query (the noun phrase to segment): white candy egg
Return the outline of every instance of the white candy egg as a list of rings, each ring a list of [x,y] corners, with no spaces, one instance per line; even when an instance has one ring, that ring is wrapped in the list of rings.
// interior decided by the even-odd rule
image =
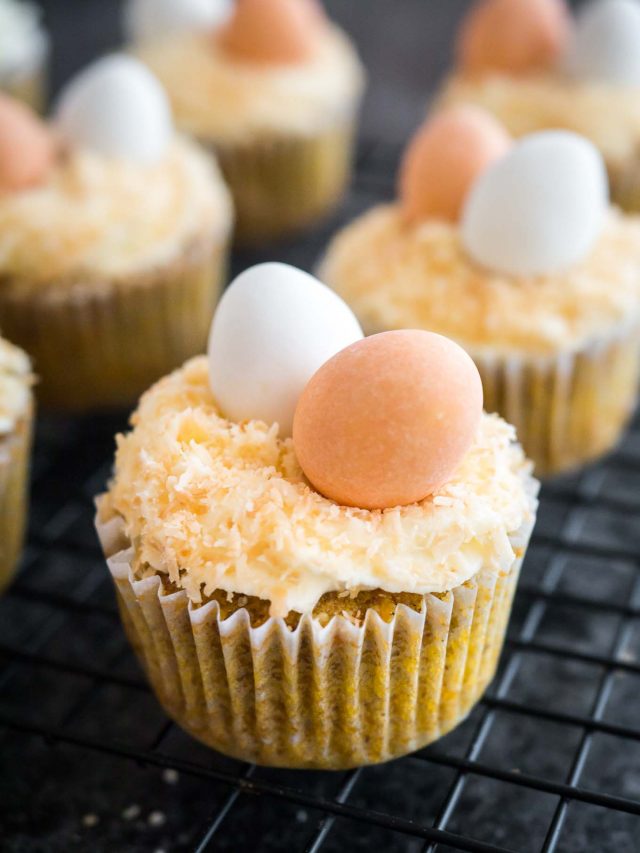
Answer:
[[[506,274],[529,275],[552,273],[566,268],[586,257],[599,235],[608,201],[608,184],[603,160],[596,148],[586,139],[567,131],[548,131],[530,135],[515,144],[509,152],[481,175],[467,196],[461,223],[461,239],[468,253],[482,265]]]
[[[124,10],[124,27],[126,36],[130,41],[139,43],[179,32],[214,29],[229,17],[232,7],[232,0],[128,0]]]
[[[592,0],[578,14],[574,33],[565,62],[566,71],[576,78],[630,86],[640,86],[640,2],[636,0]]]
[[[170,106],[164,91],[152,73],[141,62],[131,57],[116,54],[98,60],[72,79],[63,90],[56,108],[55,123],[64,140],[72,145],[91,149],[104,155],[148,164],[159,160],[165,152],[173,134]]]
[[[260,419],[270,424],[277,422],[281,436],[290,436],[292,429],[294,412],[300,395],[312,375],[334,354],[363,337],[359,323],[349,307],[332,291],[312,276],[294,267],[280,263],[263,263],[249,269],[238,276],[223,295],[213,321],[208,345],[210,382],[213,393],[224,415],[232,420]]]

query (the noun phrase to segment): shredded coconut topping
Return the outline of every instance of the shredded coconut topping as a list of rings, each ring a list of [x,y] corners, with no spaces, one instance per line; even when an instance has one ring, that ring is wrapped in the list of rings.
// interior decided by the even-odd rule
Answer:
[[[17,422],[27,411],[30,405],[31,367],[29,359],[23,351],[0,337],[0,439],[11,432]]]
[[[97,275],[116,276],[147,270],[176,258],[192,240],[226,234],[231,224],[231,205],[228,192],[212,160],[191,143],[178,138],[159,163],[144,168],[139,164],[102,156],[86,150],[74,150],[60,160],[45,184],[24,192],[0,194],[0,276],[26,277],[31,282],[50,282],[65,276],[94,279]]]
[[[542,355],[579,347],[624,323],[636,321],[640,314],[640,219],[611,210],[598,243],[585,261],[560,274],[524,277],[505,276],[481,268],[470,259],[461,244],[458,226],[434,219],[412,226],[406,225],[396,204],[376,207],[350,224],[333,241],[319,269],[319,276],[349,303],[368,333],[397,328],[425,328],[453,338],[470,349],[486,348],[495,352],[529,352]]]
[[[599,148],[609,163],[616,163],[630,156],[636,156],[640,138],[640,89],[592,81],[586,82],[576,81],[554,72],[523,77],[513,77],[495,74],[469,77],[461,75],[453,75],[446,84],[439,99],[439,105],[450,105],[456,103],[472,103],[489,110],[517,137],[539,130],[560,128],[574,131],[588,138]]]
[[[253,138],[254,134],[313,133],[351,115],[364,87],[364,72],[351,43],[337,28],[328,27],[317,52],[309,61],[289,66],[254,64],[233,59],[220,49],[212,34],[180,34],[140,47],[137,52],[161,81],[169,94],[177,124],[188,133],[222,142],[238,142]]]
[[[272,616],[285,616],[289,611],[310,612],[324,592],[372,589],[423,594],[448,590],[484,568],[498,572],[509,569],[514,559],[514,547],[509,537],[533,518],[531,467],[516,443],[513,428],[496,416],[483,415],[477,440],[448,484],[434,496],[416,504],[377,512],[339,506],[314,491],[307,483],[297,461],[291,439],[279,439],[276,428],[259,421],[232,423],[220,416],[208,384],[206,358],[198,357],[148,390],[132,419],[133,431],[118,438],[115,475],[102,511],[120,514],[135,550],[134,567],[139,574],[160,573],[186,592],[194,604],[216,590],[255,596],[270,602]]]

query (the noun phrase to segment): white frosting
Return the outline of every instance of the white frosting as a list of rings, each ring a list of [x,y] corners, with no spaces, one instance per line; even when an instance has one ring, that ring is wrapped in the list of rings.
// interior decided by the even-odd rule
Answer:
[[[31,366],[27,355],[20,349],[0,337],[0,439],[9,434],[13,429],[18,419],[25,415],[30,405],[31,393]]]
[[[124,9],[124,27],[127,38],[133,42],[141,42],[180,32],[212,29],[227,19],[232,9],[232,0],[127,0]]]
[[[212,159],[186,140],[176,139],[160,163],[145,167],[123,160],[106,158],[87,150],[74,151],[58,162],[46,183],[32,190],[0,195],[0,276],[23,278],[32,284],[57,282],[68,279],[78,282],[84,278],[93,283],[100,277],[123,276],[148,270],[178,258],[192,242],[202,239],[223,239],[230,229],[232,216],[229,194]]]
[[[144,65],[132,57],[114,54],[99,60],[85,69],[68,83],[62,92],[57,106],[55,120],[57,128],[65,141],[74,146],[85,147],[108,157],[120,158],[145,164],[157,162],[165,153],[173,135],[170,107],[166,96],[158,82]]]
[[[508,275],[540,275],[562,271],[583,260],[591,251],[601,232],[608,203],[608,186],[604,163],[597,149],[586,139],[565,131],[544,131],[523,138],[502,158],[482,173],[470,190],[465,203],[461,223],[461,239],[468,253],[482,265]]]
[[[636,0],[592,0],[578,13],[574,31],[563,65],[569,74],[578,79],[624,86],[640,86],[640,3]]]
[[[311,134],[352,115],[364,87],[364,73],[353,48],[346,36],[334,27],[329,27],[321,39],[317,53],[308,62],[287,66],[268,66],[234,60],[222,50],[212,35],[184,34],[141,46],[138,53],[165,86],[172,104],[175,120],[182,129],[194,135],[222,142],[238,141],[265,133]]]
[[[475,442],[449,482],[433,496],[413,505],[373,511],[339,506],[308,487],[290,439],[278,439],[275,428],[258,421],[231,423],[220,416],[208,386],[206,358],[197,358],[161,381],[145,394],[132,420],[133,432],[119,437],[115,476],[103,512],[123,517],[126,536],[135,544],[134,567],[139,576],[158,573],[186,591],[195,604],[216,590],[255,596],[271,602],[271,616],[284,616],[291,610],[309,613],[324,593],[376,589],[423,594],[453,589],[481,569],[497,572],[509,570],[515,557],[511,536],[531,522],[535,511],[530,467],[514,440],[514,430],[495,415],[483,415]]]
[[[41,16],[39,8],[33,4],[16,0],[0,0],[0,75],[19,76],[23,73],[28,73],[38,67],[43,60],[48,47],[48,41],[40,23]]]
[[[363,337],[359,323],[350,309],[335,293],[308,274],[288,265],[277,263],[265,263],[250,268],[235,279],[222,298],[213,321],[209,342],[210,379],[213,392],[224,414],[232,420],[241,421],[257,419],[269,424],[278,423],[282,437],[291,434],[295,409],[300,395],[312,375],[330,358],[340,350]]]

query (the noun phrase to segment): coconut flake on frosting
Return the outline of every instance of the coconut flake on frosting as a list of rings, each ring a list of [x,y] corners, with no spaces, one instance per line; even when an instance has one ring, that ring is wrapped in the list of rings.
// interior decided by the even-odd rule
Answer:
[[[336,290],[354,310],[366,333],[397,328],[424,328],[451,337],[467,349],[507,353],[529,352],[542,355],[581,347],[618,325],[637,322],[640,314],[640,218],[621,215],[614,207],[608,211],[600,238],[585,260],[560,273],[543,276],[509,276],[481,268],[471,260],[461,244],[459,225],[432,220],[408,228],[399,205],[380,205],[354,221],[333,239],[318,272],[319,278]]]
[[[177,139],[159,163],[147,166],[102,156],[89,151],[73,151],[57,163],[45,184],[28,191],[0,196],[0,275],[24,277],[37,284],[67,277],[77,281],[85,274],[115,276],[143,271],[175,259],[193,241],[225,233],[231,226],[231,205],[228,193],[212,160],[186,140]]]
[[[276,429],[258,421],[231,423],[220,416],[209,388],[206,357],[195,358],[147,391],[132,419],[133,431],[118,438],[115,475],[101,512],[120,515],[134,547],[134,568],[140,577],[157,572],[185,591],[195,606],[216,590],[255,596],[271,602],[271,615],[282,616],[290,611],[309,612],[325,592],[382,588],[390,592],[443,592],[465,581],[482,567],[497,572],[508,570],[515,555],[509,536],[533,518],[531,467],[514,441],[514,430],[496,416],[483,415],[476,441],[449,482],[432,497],[416,504],[382,511],[370,511],[339,506],[309,488],[296,459],[291,439],[278,439]]]
[[[210,137],[229,142],[241,141],[263,133],[312,133],[350,114],[363,89],[365,75],[349,39],[336,27],[329,25],[322,30],[316,52],[307,61],[289,65],[268,66],[235,60],[208,34],[183,34],[140,46],[137,53],[164,85],[171,101],[175,120],[182,129],[197,136]]]
[[[9,434],[13,429],[17,421],[26,414],[30,404],[32,379],[30,361],[26,354],[20,349],[0,337],[0,439]]]

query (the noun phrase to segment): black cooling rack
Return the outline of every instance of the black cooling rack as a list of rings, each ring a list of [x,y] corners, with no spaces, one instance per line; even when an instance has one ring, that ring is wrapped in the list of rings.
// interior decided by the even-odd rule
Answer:
[[[166,718],[146,685],[121,630],[111,586],[92,528],[92,499],[108,477],[115,432],[126,427],[125,415],[77,420],[40,419],[33,470],[33,500],[28,543],[19,576],[0,603],[0,848],[9,851],[330,851],[472,851],[480,853],[585,851],[635,853],[640,850],[640,420],[636,419],[619,450],[599,465],[544,487],[538,525],[525,563],[499,673],[483,701],[457,730],[433,746],[390,764],[341,773],[270,770],[227,759],[197,744]],[[236,257],[236,269],[265,258],[278,258],[311,268],[330,231],[376,200],[391,194],[398,149],[362,142],[355,186],[340,215],[307,239],[282,249]]]

